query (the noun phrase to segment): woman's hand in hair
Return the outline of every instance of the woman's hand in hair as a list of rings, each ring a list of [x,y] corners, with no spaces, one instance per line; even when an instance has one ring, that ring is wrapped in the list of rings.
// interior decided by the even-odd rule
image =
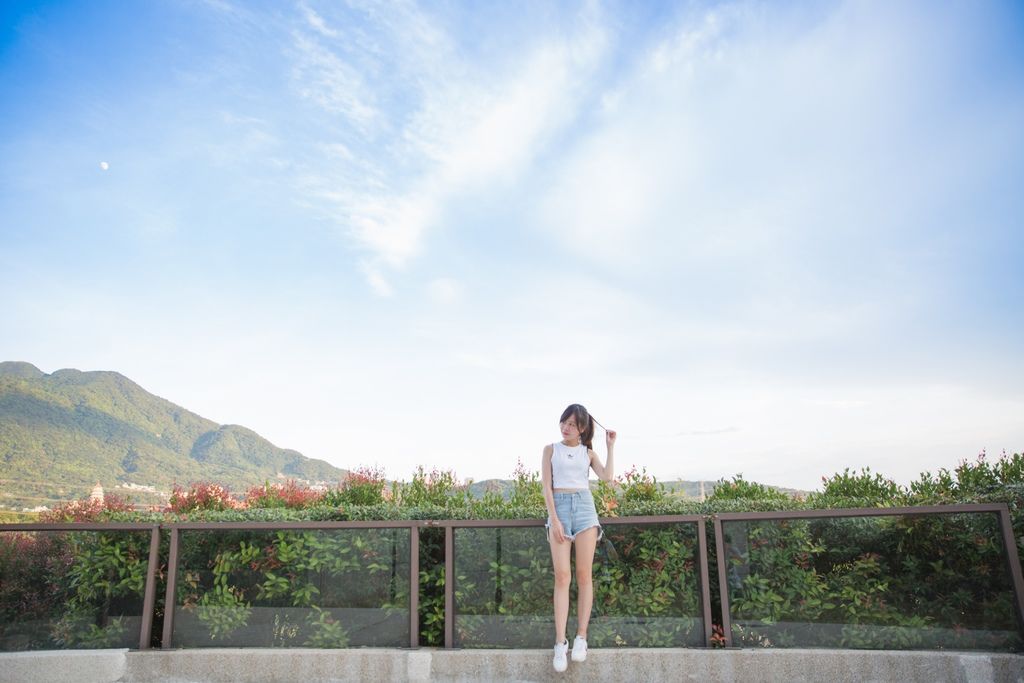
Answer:
[[[613,448],[616,441],[617,436],[617,432],[614,430],[606,430],[606,445],[609,450]]]

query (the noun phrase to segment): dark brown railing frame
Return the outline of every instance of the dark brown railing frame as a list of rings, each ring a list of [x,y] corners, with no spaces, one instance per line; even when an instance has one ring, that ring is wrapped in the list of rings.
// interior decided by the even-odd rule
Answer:
[[[155,524],[129,523],[34,523],[0,524],[0,532],[103,531],[151,531],[151,537],[144,593],[139,645],[140,650],[149,649],[152,633],[161,530],[169,532],[168,570],[162,644],[162,649],[172,649],[172,642],[180,531],[199,530],[260,530],[273,531],[291,529],[410,529],[410,648],[419,648],[419,530],[425,527],[445,529],[445,648],[453,649],[455,613],[454,594],[455,571],[454,528],[543,527],[543,519],[491,520],[447,519],[440,520],[308,521],[286,522],[190,522]],[[726,646],[732,647],[732,640],[724,541],[723,522],[894,516],[918,516],[940,514],[989,513],[998,516],[1004,551],[1013,586],[1019,629],[1024,635],[1024,581],[1008,507],[1003,503],[883,508],[863,508],[721,513],[710,515],[670,515],[600,518],[601,525],[644,524],[697,524],[698,550],[705,647],[710,644],[712,627],[708,549],[705,525],[710,518],[714,525],[723,633]]]
[[[454,605],[455,573],[454,528],[498,528],[521,527],[544,527],[545,519],[520,519],[516,520],[439,520],[429,525],[445,527],[445,649],[454,649],[454,631],[456,614]],[[641,516],[600,518],[601,526],[629,524],[696,524],[697,529],[702,611],[704,626],[704,646],[709,646],[712,631],[708,557],[708,553],[704,515],[660,515],[658,516]]]
[[[997,514],[999,522],[1003,544],[1014,591],[1018,622],[1018,630],[1024,631],[1024,579],[1007,505],[1003,503],[984,504],[937,505],[889,508],[856,508],[755,512],[718,513],[712,516],[714,522],[723,633],[726,647],[733,647],[724,540],[723,522],[760,521],[774,521],[798,519],[812,519],[899,516],[923,516],[940,514],[987,513]]]

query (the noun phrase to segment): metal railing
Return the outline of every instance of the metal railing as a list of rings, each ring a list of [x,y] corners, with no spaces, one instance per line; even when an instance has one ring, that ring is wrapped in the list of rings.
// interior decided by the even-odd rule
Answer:
[[[443,527],[445,531],[445,629],[444,645],[447,649],[455,647],[454,632],[457,615],[455,605],[455,578],[457,558],[454,541],[454,530],[462,528],[505,528],[544,527],[545,521],[537,519],[493,520],[441,520],[427,523],[431,526]],[[705,517],[701,515],[664,515],[660,516],[645,516],[601,518],[600,522],[603,527],[619,525],[647,525],[662,524],[695,525],[697,534],[699,573],[698,578],[701,588],[701,606],[704,628],[704,644],[709,646],[712,630],[711,603],[709,580],[708,557],[705,524]]]
[[[444,647],[455,648],[454,628],[457,616],[455,600],[456,554],[454,538],[455,529],[543,527],[544,521],[539,519],[501,520],[400,520],[325,522],[191,522],[154,524],[109,523],[0,524],[0,532],[61,532],[150,531],[150,544],[144,589],[139,649],[150,648],[155,608],[161,531],[169,533],[169,544],[162,649],[172,648],[181,533],[189,531],[256,531],[378,529],[409,529],[409,648],[419,647],[419,588],[420,530],[426,528],[444,528]],[[895,508],[874,508],[722,513],[711,515],[672,515],[602,518],[602,526],[672,524],[696,527],[700,599],[704,646],[710,645],[712,636],[712,605],[709,575],[709,552],[705,527],[710,521],[714,528],[724,645],[732,646],[732,638],[723,523],[866,517],[947,515],[962,513],[994,514],[998,519],[1001,543],[1012,585],[1018,630],[1024,632],[1024,581],[1007,505],[993,504],[928,506]]]
[[[723,633],[726,647],[733,647],[733,641],[727,573],[726,535],[722,524],[732,522],[771,522],[793,520],[864,518],[881,517],[912,517],[963,514],[992,514],[997,517],[1006,565],[1012,585],[1018,632],[1024,632],[1024,578],[1007,505],[999,502],[998,504],[973,504],[879,508],[857,508],[756,512],[721,513],[713,515]]]
[[[51,523],[47,524],[19,523],[17,524],[0,524],[0,532],[52,532],[67,531],[71,532],[150,531],[150,542],[144,591],[139,641],[139,650],[150,649],[154,612],[155,612],[156,576],[159,560],[160,538],[160,526],[151,524],[117,523]]]
[[[408,529],[410,534],[409,647],[418,648],[419,548],[419,528],[428,524],[420,520],[373,521],[305,522],[239,522],[231,523],[209,522],[181,523],[162,525],[170,534],[167,587],[166,592],[162,644],[163,649],[173,648],[174,609],[179,561],[179,540],[181,531],[257,531],[312,530],[381,529]]]

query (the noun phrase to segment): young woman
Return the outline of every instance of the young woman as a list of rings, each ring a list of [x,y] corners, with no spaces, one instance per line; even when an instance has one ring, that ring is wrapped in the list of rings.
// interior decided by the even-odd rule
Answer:
[[[593,469],[600,479],[610,482],[613,477],[613,452],[617,432],[606,430],[607,459],[604,465],[592,448],[595,421],[582,405],[574,404],[566,408],[560,419],[561,441],[544,447],[541,469],[544,495],[548,512],[547,530],[553,565],[555,582],[553,595],[556,637],[554,649],[554,669],[558,672],[566,671],[569,646],[565,634],[569,610],[570,554],[573,541],[576,548],[576,572],[578,595],[578,630],[572,648],[572,661],[583,662],[586,658],[587,648],[586,638],[593,600],[592,566],[596,545],[602,532],[588,481],[589,469]]]

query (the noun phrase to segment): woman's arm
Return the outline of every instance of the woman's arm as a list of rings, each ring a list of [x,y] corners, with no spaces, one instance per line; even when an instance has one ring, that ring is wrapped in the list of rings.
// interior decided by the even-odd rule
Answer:
[[[553,445],[546,445],[543,450],[541,471],[542,487],[549,519],[551,520],[551,531],[555,540],[561,543],[565,541],[564,530],[556,512],[553,498],[551,462],[553,455]]]
[[[613,430],[606,432],[607,459],[605,464],[602,464],[599,457],[596,452],[592,450],[588,450],[591,466],[600,479],[609,483],[614,477],[614,445],[618,434]]]

